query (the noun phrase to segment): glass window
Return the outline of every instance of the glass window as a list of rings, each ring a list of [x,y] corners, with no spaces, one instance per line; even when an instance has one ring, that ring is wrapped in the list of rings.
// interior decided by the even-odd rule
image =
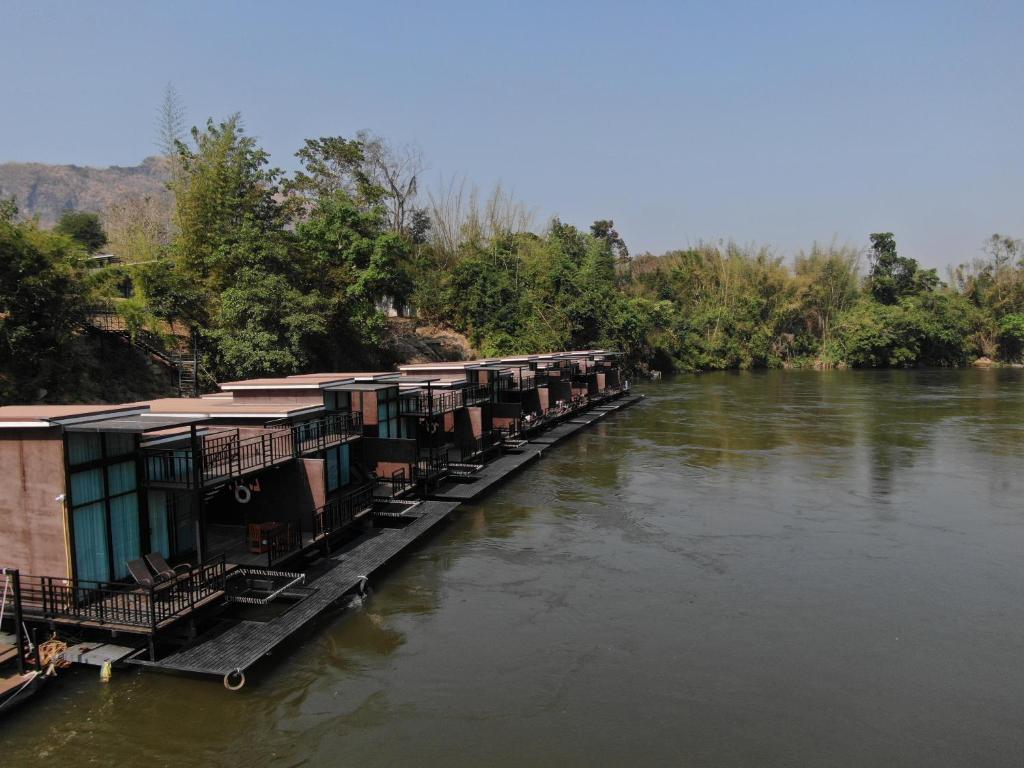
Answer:
[[[96,503],[74,509],[73,517],[76,569],[77,578],[81,580],[104,582],[110,579],[107,551],[107,536],[106,515],[103,503]]]
[[[97,469],[71,473],[71,502],[74,506],[78,506],[99,500],[105,496],[104,492],[102,470]]]
[[[137,494],[129,493],[110,500],[111,535],[114,575],[117,580],[128,576],[127,562],[141,557],[138,505]]]
[[[328,493],[338,489],[338,453],[336,448],[332,448],[326,452],[326,464],[325,468],[327,483],[327,487]]]
[[[129,461],[112,465],[107,468],[108,478],[108,491],[111,496],[135,490],[136,486],[135,461]]]
[[[167,503],[167,494],[162,491],[149,491],[148,496],[148,516],[150,532],[150,551],[158,552],[167,557],[171,557],[169,534],[169,527]]]
[[[344,443],[339,449],[339,486],[346,486],[350,481],[350,446]]]
[[[68,457],[69,464],[76,465],[98,460],[102,457],[101,435],[97,433],[69,433],[67,437]]]

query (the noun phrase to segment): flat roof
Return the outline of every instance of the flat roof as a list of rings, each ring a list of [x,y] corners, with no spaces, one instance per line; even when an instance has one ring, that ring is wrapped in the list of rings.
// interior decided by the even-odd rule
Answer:
[[[232,391],[266,389],[320,389],[329,384],[351,381],[353,377],[348,374],[309,374],[296,377],[283,377],[261,378],[222,383],[218,385],[222,391]]]
[[[122,404],[89,404],[55,405],[39,404],[41,405],[12,405],[0,407],[0,428],[37,427],[46,427],[78,421],[99,418],[107,414],[133,414],[143,411],[144,407],[134,404],[130,405]]]
[[[334,385],[327,387],[327,391],[366,392],[373,392],[400,387],[398,381],[387,382],[377,381],[365,381],[363,382],[354,382]]]
[[[202,418],[197,418],[190,416],[176,416],[160,414],[144,413],[133,416],[122,416],[74,423],[63,427],[68,432],[113,432],[139,434],[196,424],[206,420]]]
[[[345,372],[323,373],[299,374],[288,376],[287,379],[314,379],[329,378],[342,379],[347,378],[357,380],[380,380],[399,375],[397,371],[373,371],[369,372]]]
[[[145,402],[154,413],[171,414],[201,418],[281,418],[307,414],[323,410],[323,403],[252,403],[224,398],[165,398]]]

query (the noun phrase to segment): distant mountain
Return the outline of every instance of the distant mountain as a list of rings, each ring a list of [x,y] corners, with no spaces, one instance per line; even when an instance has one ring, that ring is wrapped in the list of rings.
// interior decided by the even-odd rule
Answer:
[[[62,212],[71,209],[103,213],[109,206],[136,197],[168,198],[169,194],[165,186],[168,176],[166,159],[161,157],[148,157],[139,166],[98,168],[69,165],[54,165],[38,163],[0,163],[0,199],[14,195],[21,214],[27,216],[38,216],[44,226],[55,224]]]

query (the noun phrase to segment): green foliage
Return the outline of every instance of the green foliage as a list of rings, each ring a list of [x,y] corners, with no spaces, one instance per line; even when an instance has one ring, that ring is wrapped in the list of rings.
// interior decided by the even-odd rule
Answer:
[[[60,391],[66,376],[75,366],[73,344],[77,325],[82,321],[85,291],[78,265],[79,250],[69,237],[39,230],[31,223],[15,223],[9,220],[0,220],[0,313],[0,398],[3,402],[36,400]]]
[[[79,211],[68,211],[63,214],[55,227],[55,231],[71,238],[90,254],[98,252],[107,242],[107,237],[104,231],[98,214]]]
[[[1014,361],[1019,360],[1024,352],[1024,314],[1006,314],[1000,320],[998,326],[998,339],[1001,352],[1005,358]]]
[[[933,290],[938,286],[939,280],[935,270],[922,270],[914,259],[901,257],[897,254],[895,240],[892,233],[874,233],[870,235],[871,241],[870,259],[871,265],[868,281],[868,286],[875,300],[883,304],[894,304],[902,298]]]
[[[964,365],[970,353],[969,336],[975,319],[970,307],[962,297],[944,294],[926,294],[904,299],[894,305],[882,304],[869,297],[863,298],[840,322],[835,342],[839,351],[838,358],[856,367],[903,367],[915,365],[946,366]]]

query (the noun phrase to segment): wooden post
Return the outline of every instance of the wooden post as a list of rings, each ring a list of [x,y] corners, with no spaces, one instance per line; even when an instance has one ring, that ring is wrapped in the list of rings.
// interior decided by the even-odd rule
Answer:
[[[23,623],[21,599],[20,574],[16,568],[10,575],[13,583],[13,603],[15,627],[15,631],[18,665],[18,672],[21,676],[25,674],[24,651],[25,638],[23,634]]]

